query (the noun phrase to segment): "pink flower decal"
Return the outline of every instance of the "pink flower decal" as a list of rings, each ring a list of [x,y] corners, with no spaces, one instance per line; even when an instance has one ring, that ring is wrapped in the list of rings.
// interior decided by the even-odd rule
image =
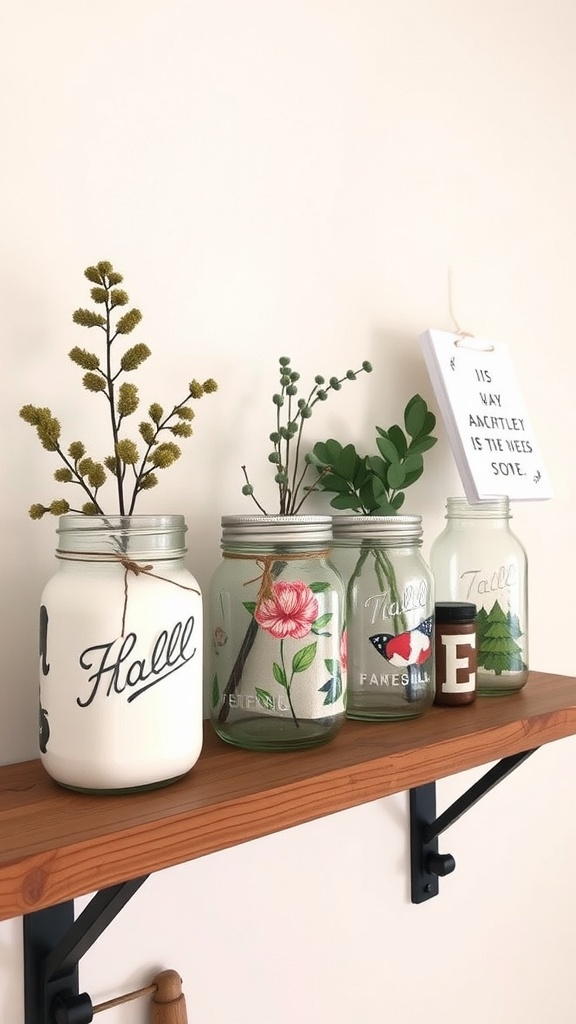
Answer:
[[[288,636],[299,640],[307,635],[318,616],[318,603],[311,588],[302,581],[293,582],[277,582],[273,584],[271,597],[264,599],[255,610],[255,618],[259,625],[276,638],[283,639]]]

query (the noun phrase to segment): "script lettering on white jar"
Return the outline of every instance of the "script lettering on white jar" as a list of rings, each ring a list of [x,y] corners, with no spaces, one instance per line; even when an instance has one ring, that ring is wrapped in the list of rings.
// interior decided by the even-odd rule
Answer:
[[[169,633],[166,629],[158,635],[150,658],[149,667],[145,658],[127,662],[138,641],[137,635],[133,632],[120,639],[86,648],[81,654],[79,660],[80,666],[87,671],[95,670],[88,678],[88,682],[93,685],[88,697],[84,700],[77,696],[77,704],[81,707],[88,707],[95,699],[100,688],[106,698],[113,693],[122,694],[128,688],[134,689],[126,699],[129,703],[182,667],[195,656],[197,648],[191,649],[194,629],[194,616],[190,616],[185,623],[177,622]]]

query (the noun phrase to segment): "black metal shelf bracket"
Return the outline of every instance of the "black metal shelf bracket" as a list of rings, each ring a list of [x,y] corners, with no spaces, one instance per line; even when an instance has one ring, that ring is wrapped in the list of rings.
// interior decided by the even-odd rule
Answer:
[[[505,757],[490,769],[444,812],[436,818],[436,783],[432,782],[411,789],[409,794],[410,822],[411,901],[417,904],[425,902],[439,893],[439,878],[452,872],[456,865],[452,855],[438,853],[438,837],[476,803],[529,757],[538,747]]]
[[[89,1024],[93,1019],[93,1005],[87,993],[79,993],[79,961],[141,886],[148,876],[144,876],[98,891],[75,920],[73,899],[23,916],[24,958],[25,1024]]]

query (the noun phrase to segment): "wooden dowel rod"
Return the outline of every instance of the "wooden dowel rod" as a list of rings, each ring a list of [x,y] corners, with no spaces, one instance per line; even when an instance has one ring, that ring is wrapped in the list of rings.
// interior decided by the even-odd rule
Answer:
[[[156,984],[151,984],[143,988],[133,991],[98,1004],[93,1007],[93,1015],[115,1007],[122,1004],[153,993],[156,991]]]
[[[173,970],[166,970],[157,974],[150,985],[98,1004],[93,1007],[93,1015],[147,995],[152,995],[151,1010],[151,1024],[188,1024],[185,998],[181,989],[182,982],[178,973]]]

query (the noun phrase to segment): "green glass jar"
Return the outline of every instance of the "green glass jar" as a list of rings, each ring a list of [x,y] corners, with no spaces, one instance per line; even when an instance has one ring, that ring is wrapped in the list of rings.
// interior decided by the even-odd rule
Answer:
[[[372,516],[342,515],[333,517],[334,561],[346,584],[346,623],[348,666],[348,717],[363,720],[390,720],[414,718],[432,706],[435,692],[433,647],[434,600],[432,575],[420,552],[422,532],[420,516]]]
[[[219,737],[238,747],[264,751],[293,750],[317,746],[333,739],[345,721],[346,680],[343,641],[344,590],[342,580],[329,558],[332,545],[331,516],[226,516],[222,518],[222,562],[213,575],[210,590],[211,668],[211,722]]]

